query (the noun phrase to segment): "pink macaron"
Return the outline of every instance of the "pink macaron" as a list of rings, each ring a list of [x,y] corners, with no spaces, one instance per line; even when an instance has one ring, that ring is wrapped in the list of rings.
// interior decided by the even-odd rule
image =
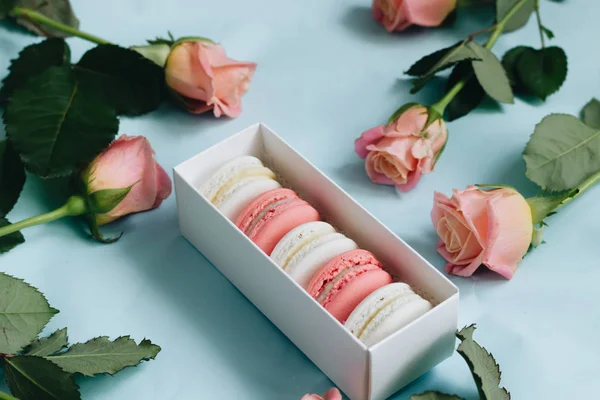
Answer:
[[[235,223],[252,241],[268,255],[270,255],[278,242],[291,230],[304,223],[321,220],[319,214],[310,204],[303,200],[292,190],[278,188],[264,193],[251,202],[239,215]]]
[[[314,298],[342,324],[360,302],[375,290],[392,282],[392,276],[381,268],[381,264],[371,252],[360,249],[350,251],[342,254],[329,261],[322,269],[315,274],[308,286],[307,291]]]

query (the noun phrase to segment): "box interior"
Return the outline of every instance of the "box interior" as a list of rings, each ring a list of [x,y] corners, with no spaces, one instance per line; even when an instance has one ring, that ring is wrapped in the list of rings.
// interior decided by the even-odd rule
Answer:
[[[454,345],[454,330],[456,326],[457,288],[409,246],[390,231],[342,190],[268,128],[261,124],[257,124],[227,139],[176,167],[176,172],[196,193],[199,198],[216,211],[228,226],[240,233],[235,226],[206,201],[196,189],[204,182],[224,163],[231,159],[244,155],[256,156],[279,175],[283,184],[293,189],[303,198],[308,201],[333,225],[358,243],[360,247],[372,252],[384,263],[384,268],[399,280],[407,283],[434,304],[433,310],[379,343],[368,349],[333,318],[325,319],[323,323],[338,327],[329,326],[335,334],[345,336],[344,345],[336,351],[342,352],[350,346],[355,351],[357,360],[368,353],[368,373],[357,366],[347,366],[346,371],[338,365],[331,365],[320,356],[306,347],[319,347],[296,342],[303,340],[284,328],[288,322],[273,320],[272,314],[256,304],[273,322],[352,398],[384,398],[423,373],[423,362],[416,365],[407,364],[402,368],[394,368],[393,362],[399,360],[391,355],[418,359],[431,358],[432,366],[452,353]],[[303,303],[311,302],[319,308],[318,312],[330,315],[254,245],[264,259],[270,274],[283,275],[295,289],[303,292]],[[366,374],[367,385],[348,382],[348,375],[360,376]],[[243,290],[244,284],[234,277],[226,274],[250,300],[256,303],[255,299]],[[424,345],[414,345],[415,340],[425,342],[432,354],[416,354]],[[440,332],[436,324],[447,318],[445,332]],[[348,369],[355,369],[351,375]]]

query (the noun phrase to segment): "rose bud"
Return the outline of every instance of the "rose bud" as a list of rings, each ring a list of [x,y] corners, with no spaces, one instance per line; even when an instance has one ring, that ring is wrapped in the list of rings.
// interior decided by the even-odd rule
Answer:
[[[363,133],[355,142],[355,151],[362,158],[366,158],[365,165],[368,176],[375,183],[389,185],[395,185],[400,191],[408,191],[414,188],[418,182],[422,174],[432,172],[436,161],[440,154],[447,140],[447,129],[442,117],[430,121],[430,112],[425,106],[408,104],[400,109],[396,114],[400,114],[387,125],[375,127]]]
[[[136,46],[132,48],[165,69],[165,75],[166,83],[175,102],[188,111],[197,114],[212,110],[216,118],[223,114],[234,119],[241,113],[241,98],[247,91],[252,77],[256,68],[256,63],[236,61],[227,56],[224,48],[208,39],[197,37],[189,37],[176,40],[172,39],[158,39],[147,46]]]
[[[157,207],[172,193],[171,180],[165,171],[154,159],[154,153],[147,139],[143,136],[131,137],[122,135],[92,161],[81,174],[77,193],[69,198],[64,205],[53,211],[29,218],[7,226],[0,227],[0,238],[25,228],[51,222],[66,217],[85,216],[89,223],[92,235],[98,240],[105,243],[111,243],[119,239],[105,239],[99,231],[98,227],[128,214],[149,210]]]
[[[388,32],[397,31],[401,31],[412,25],[417,25],[427,27],[432,27],[439,26],[456,7],[458,1],[454,0],[374,0],[372,4],[372,13],[375,20],[384,25]]]
[[[337,388],[331,388],[322,395],[324,396],[319,396],[315,394],[307,394],[302,397],[301,400],[342,400],[342,396],[340,392]]]
[[[171,181],[167,173],[154,159],[154,152],[148,140],[142,136],[131,137],[122,135],[92,161],[86,169],[82,172],[81,176],[89,203],[90,210],[95,216],[94,223],[98,226],[108,223],[128,214],[149,210],[158,207],[171,193],[172,188]]]
[[[470,276],[482,265],[508,279],[512,278],[519,263],[527,252],[532,241],[533,228],[531,208],[521,194],[511,188],[501,188],[485,191],[471,186],[462,191],[454,190],[451,199],[437,191],[434,196],[434,205],[431,214],[432,221],[439,236],[438,251],[448,262],[445,267],[447,273],[466,277]]]

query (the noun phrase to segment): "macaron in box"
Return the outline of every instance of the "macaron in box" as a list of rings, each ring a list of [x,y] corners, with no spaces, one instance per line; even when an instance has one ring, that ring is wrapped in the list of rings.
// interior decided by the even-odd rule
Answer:
[[[199,250],[352,400],[385,399],[453,353],[458,310],[458,289],[404,242],[386,228],[342,190],[264,125],[258,123],[178,165],[174,171],[180,228],[183,235]],[[263,165],[252,165],[237,178],[223,182],[210,189],[205,186],[227,163],[237,164],[245,155],[261,160]],[[273,215],[283,215],[281,224],[272,224]],[[252,196],[240,194],[253,192]]]

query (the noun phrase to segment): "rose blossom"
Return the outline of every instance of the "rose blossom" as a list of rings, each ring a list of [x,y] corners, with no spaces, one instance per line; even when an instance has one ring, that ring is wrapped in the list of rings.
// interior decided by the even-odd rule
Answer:
[[[402,31],[412,24],[421,26],[432,27],[440,25],[444,20],[456,7],[457,0],[374,0],[372,4],[372,12],[374,19],[383,24],[388,32],[397,31]]]
[[[209,41],[184,41],[174,46],[169,55],[165,67],[166,83],[182,101],[188,111],[195,113],[202,113],[212,109],[215,116],[219,117],[223,114],[233,118],[238,116],[241,112],[241,98],[246,92],[256,67],[255,63],[237,61],[227,57],[223,47]]]
[[[342,396],[338,389],[336,388],[331,388],[322,395],[324,396],[319,396],[315,394],[307,394],[303,396],[300,400],[342,400]]]
[[[418,182],[422,174],[432,172],[436,158],[447,140],[447,128],[441,117],[426,127],[429,111],[425,106],[415,105],[407,109],[388,125],[375,127],[365,132],[355,142],[355,151],[362,158],[366,158],[365,166],[367,174],[372,181],[379,184],[394,185],[402,191],[408,191],[414,188]]]
[[[526,253],[532,240],[533,228],[531,210],[526,200],[514,189],[507,188],[485,191],[472,186],[463,191],[453,190],[452,199],[437,191],[434,196],[434,206],[430,216],[440,238],[437,251],[449,262],[444,266],[447,273],[462,276],[471,276],[482,264],[506,278],[511,279],[519,263]]]
[[[172,193],[171,180],[165,171],[154,159],[154,153],[148,140],[142,136],[131,137],[123,135],[116,140],[103,152],[94,159],[82,174],[83,181],[87,188],[88,194],[107,189],[120,189],[132,186],[126,197],[115,207],[107,213],[96,215],[98,225],[102,225],[128,214],[156,208]]]

